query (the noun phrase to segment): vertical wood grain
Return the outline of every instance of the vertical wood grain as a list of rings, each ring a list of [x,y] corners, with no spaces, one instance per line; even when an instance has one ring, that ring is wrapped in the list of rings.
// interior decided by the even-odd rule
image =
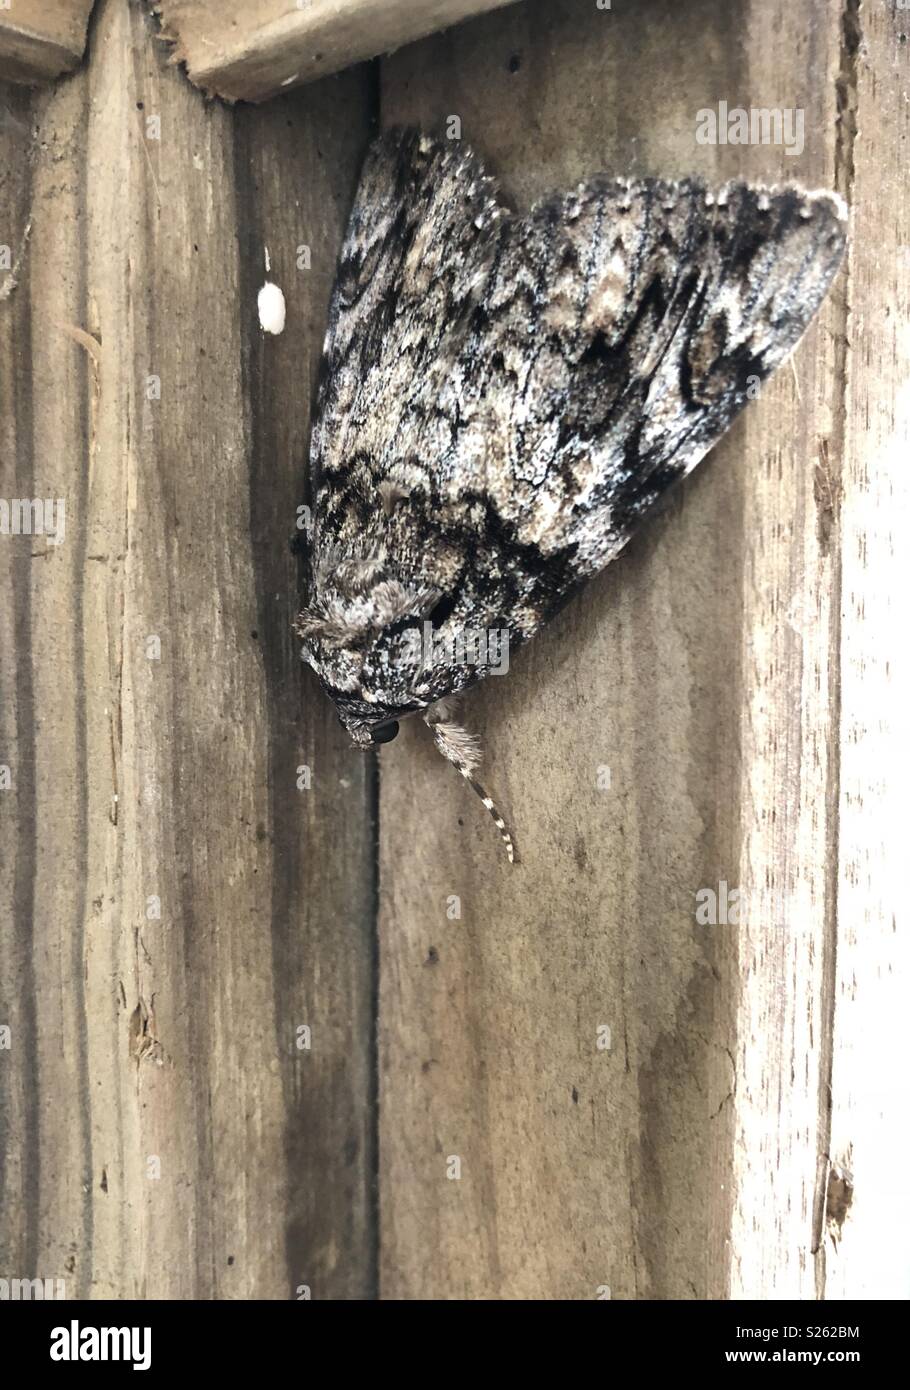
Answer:
[[[840,735],[838,933],[833,1006],[830,1160],[821,1241],[825,1256],[825,1293],[828,1298],[905,1299],[910,1291],[906,1238],[908,1199],[906,1169],[910,1091],[907,1080],[905,1018],[910,972],[906,917],[906,832],[910,819],[910,796],[905,769],[910,680],[906,638],[910,564],[907,541],[910,512],[907,461],[910,426],[910,265],[906,153],[910,130],[907,106],[910,13],[891,7],[850,4],[845,13],[845,57],[841,87],[846,129],[858,132],[854,159],[845,159],[844,176],[854,209],[854,235],[849,256],[849,303],[845,363],[846,414],[842,514],[842,640],[840,654]]]
[[[337,252],[376,103],[375,74],[359,68],[258,108],[206,103],[173,62],[144,6],[101,0],[83,70],[42,93],[0,84],[0,331],[0,498],[66,498],[66,537],[0,536],[0,1277],[65,1278],[69,1297],[290,1298],[561,1298],[893,1297],[907,1291],[898,1230],[904,1197],[900,1014],[908,972],[898,927],[900,845],[909,807],[894,753],[908,682],[898,637],[905,589],[908,273],[903,163],[909,29],[896,7],[792,0],[525,1],[403,50],[380,64],[382,120],[444,131],[453,116],[519,207],[596,171],[835,186],[853,206],[849,261],[795,357],[622,555],[513,665],[468,698],[465,717],[486,739],[485,779],[513,822],[523,862],[510,870],[492,824],[413,721],[382,754],[376,830],[376,765],[353,749],[300,661],[290,629],[299,578],[285,543],[303,501],[308,410]],[[697,145],[696,112],[719,103],[802,110],[805,148]],[[285,334],[265,338],[255,320],[266,249],[289,306]],[[695,894],[741,891],[740,920],[699,925]]]
[[[166,59],[144,7],[108,2],[97,18],[88,68],[18,110],[0,222],[16,245],[27,214],[32,229],[18,284],[1,304],[4,496],[66,496],[68,529],[60,547],[30,537],[0,537],[14,602],[4,613],[3,740],[15,787],[0,794],[6,885],[0,1020],[12,1019],[12,1050],[1,1053],[3,1274],[66,1278],[68,1295],[294,1298],[303,1284],[317,1297],[369,1297],[375,1288],[373,1063],[373,835],[369,765],[350,748],[325,701],[302,674],[290,627],[297,603],[297,566],[287,547],[304,494],[307,415],[334,264],[367,129],[369,82],[358,70],[256,113],[208,103]],[[266,244],[289,305],[285,335],[265,340],[255,317]],[[300,245],[311,247],[311,269],[297,269]],[[299,767],[311,768],[311,788],[298,791]]]
[[[701,1298],[767,1290],[814,1296],[813,1205],[818,1168],[827,956],[835,911],[827,865],[831,841],[834,537],[815,489],[820,440],[835,434],[837,299],[831,298],[794,359],[626,553],[517,660],[507,682],[492,679],[471,697],[465,713],[488,745],[486,780],[513,820],[524,863],[510,871],[488,822],[415,727],[381,754],[381,1277],[384,1296],[594,1298]],[[602,10],[584,0],[528,4],[405,51],[383,64],[383,121],[445,126],[454,115],[519,206],[595,171],[833,183],[840,16],[814,4],[645,3]],[[804,108],[807,139],[798,157],[771,146],[701,146],[694,141],[696,113],[719,102]],[[695,894],[726,882],[754,903],[743,925],[698,926]],[[764,913],[765,890],[787,889],[795,906],[783,929]],[[446,918],[451,896],[461,898],[461,920]],[[447,1158],[459,1157],[461,1180],[448,1179]],[[610,1049],[597,1050],[599,1027],[609,1028]],[[601,768],[609,769],[610,790],[597,790]]]
[[[736,930],[739,989],[736,1025],[729,1294],[735,1298],[815,1298],[823,1292],[823,1272],[816,1256],[821,1157],[827,1146],[831,976],[836,942],[836,811],[840,538],[837,502],[843,449],[843,350],[847,277],[842,269],[805,340],[748,418],[739,582],[744,592],[743,624],[738,637],[742,685],[737,737],[741,839],[735,874],[748,903]],[[742,171],[779,182],[791,179],[809,187],[835,188],[841,183],[837,151],[850,137],[838,122],[838,85],[842,55],[841,17],[834,8],[810,4],[742,7],[744,68],[736,95],[741,105],[803,110],[805,149],[798,157],[765,147],[747,147]]]

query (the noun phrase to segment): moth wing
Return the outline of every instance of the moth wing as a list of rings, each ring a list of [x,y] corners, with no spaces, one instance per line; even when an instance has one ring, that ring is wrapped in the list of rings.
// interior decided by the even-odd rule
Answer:
[[[539,586],[539,616],[544,619],[575,584],[609,563],[667,487],[695,466],[798,341],[816,311],[841,261],[845,244],[846,208],[836,195],[732,184],[712,193],[699,182],[628,181],[599,178],[537,206],[527,219],[510,223],[458,364],[459,377],[473,402],[465,434],[467,476],[482,454],[484,493],[513,549],[535,552],[548,574]],[[483,444],[470,437],[475,421]]]
[[[836,196],[732,184],[713,193],[698,182],[596,178],[518,218],[499,203],[496,186],[468,150],[410,132],[393,132],[374,143],[367,157],[345,240],[332,301],[310,453],[317,490],[312,568],[316,592],[339,559],[352,558],[356,593],[381,579],[433,597],[419,614],[445,635],[504,628],[516,646],[531,636],[582,582],[613,559],[670,483],[691,470],[795,345],[822,300],[844,252],[846,210]],[[436,698],[480,679],[493,663],[473,660],[437,670],[419,695]]]
[[[346,232],[331,302],[311,439],[311,478],[317,499],[317,541],[350,547],[349,530],[374,531],[382,511],[379,487],[384,483],[386,496],[407,496],[424,445],[423,426],[434,412],[469,318],[486,284],[495,248],[495,229],[504,212],[498,203],[496,186],[470,151],[457,143],[445,144],[412,130],[393,130],[376,139],[367,153]]]

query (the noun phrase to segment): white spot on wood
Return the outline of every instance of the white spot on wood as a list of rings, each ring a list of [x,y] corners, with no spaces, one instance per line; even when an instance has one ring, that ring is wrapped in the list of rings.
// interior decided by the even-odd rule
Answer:
[[[263,331],[275,335],[282,333],[285,327],[286,315],[286,304],[284,295],[281,289],[274,283],[267,281],[260,290],[258,296],[258,309],[260,325]]]

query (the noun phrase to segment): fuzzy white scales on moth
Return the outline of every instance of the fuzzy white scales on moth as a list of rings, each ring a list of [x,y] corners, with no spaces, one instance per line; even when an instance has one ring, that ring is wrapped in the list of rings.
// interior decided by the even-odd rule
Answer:
[[[475,777],[481,745],[454,717],[453,699],[500,667],[485,635],[505,632],[512,650],[527,642],[587,580],[617,555],[667,488],[694,468],[795,346],[825,295],[845,250],[846,207],[836,194],[732,183],[713,191],[697,180],[592,178],[570,192],[543,200],[525,217],[508,210],[478,158],[465,148],[404,129],[382,135],[367,154],[342,251],[332,298],[311,441],[312,527],[306,562],[307,601],[296,623],[304,658],[313,667],[354,742],[365,748],[393,738],[400,718],[420,714],[442,754],[458,768],[491,813],[513,860],[513,841],[500,813]]]

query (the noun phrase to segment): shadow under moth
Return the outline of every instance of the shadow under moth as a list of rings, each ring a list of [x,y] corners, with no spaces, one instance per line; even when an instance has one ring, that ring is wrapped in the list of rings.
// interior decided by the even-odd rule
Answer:
[[[519,216],[502,203],[496,184],[470,150],[408,130],[382,135],[368,151],[345,238],[332,297],[311,441],[312,525],[306,560],[307,601],[295,624],[303,650],[353,741],[364,748],[393,739],[403,716],[421,714],[442,754],[460,771],[491,813],[513,860],[513,838],[476,776],[481,744],[457,719],[455,697],[492,672],[500,658],[487,635],[506,633],[513,650],[531,638],[585,581],[614,559],[667,488],[691,471],[800,338],[829,287],[845,249],[846,207],[836,194],[731,183],[713,190],[696,180],[593,178]]]

